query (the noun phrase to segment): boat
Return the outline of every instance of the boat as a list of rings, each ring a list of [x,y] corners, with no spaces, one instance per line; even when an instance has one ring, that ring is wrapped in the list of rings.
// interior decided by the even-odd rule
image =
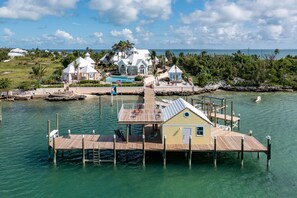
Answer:
[[[170,104],[172,103],[172,100],[164,99],[162,99],[162,102]]]
[[[257,98],[255,100],[256,104],[257,103],[261,101],[261,96],[257,96]]]

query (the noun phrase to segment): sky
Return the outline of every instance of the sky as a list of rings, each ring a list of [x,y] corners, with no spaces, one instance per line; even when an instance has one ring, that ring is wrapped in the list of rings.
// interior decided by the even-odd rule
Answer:
[[[28,49],[36,48],[45,49],[84,49],[88,47],[94,49],[110,49],[113,44],[123,40],[128,40],[134,43],[136,48],[161,49],[275,49],[296,49],[297,33],[297,0],[194,0],[0,0],[0,47],[18,47]]]

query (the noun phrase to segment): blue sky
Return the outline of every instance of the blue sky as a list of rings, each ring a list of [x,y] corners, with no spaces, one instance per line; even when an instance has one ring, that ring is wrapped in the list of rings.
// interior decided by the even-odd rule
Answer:
[[[210,1],[202,0],[41,0],[1,0],[0,5],[0,47],[19,47],[29,49],[37,47],[43,49],[84,49],[88,47],[95,49],[108,49],[116,42],[120,40],[129,40],[135,43],[136,48],[163,49],[256,49],[270,48],[291,49],[296,48],[297,18],[297,0],[214,0]]]

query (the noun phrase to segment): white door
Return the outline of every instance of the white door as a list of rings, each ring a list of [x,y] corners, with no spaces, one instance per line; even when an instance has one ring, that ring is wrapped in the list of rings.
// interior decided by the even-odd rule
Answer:
[[[183,128],[183,144],[188,144],[189,143],[189,139],[191,135],[191,128]]]

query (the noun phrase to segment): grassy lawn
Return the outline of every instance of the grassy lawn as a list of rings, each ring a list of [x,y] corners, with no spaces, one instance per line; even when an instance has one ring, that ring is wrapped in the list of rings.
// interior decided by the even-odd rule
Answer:
[[[39,64],[44,65],[46,65],[46,74],[44,77],[44,79],[48,78],[53,72],[55,70],[62,66],[63,65],[59,62],[50,61],[52,60],[49,58],[37,58],[33,60],[32,60],[28,57],[18,57],[20,58],[15,58],[12,60],[6,63],[2,62],[0,62],[0,78],[7,78],[11,80],[12,81],[11,88],[16,88],[23,82],[34,82],[35,80],[31,78],[30,72],[32,71],[32,67]]]

